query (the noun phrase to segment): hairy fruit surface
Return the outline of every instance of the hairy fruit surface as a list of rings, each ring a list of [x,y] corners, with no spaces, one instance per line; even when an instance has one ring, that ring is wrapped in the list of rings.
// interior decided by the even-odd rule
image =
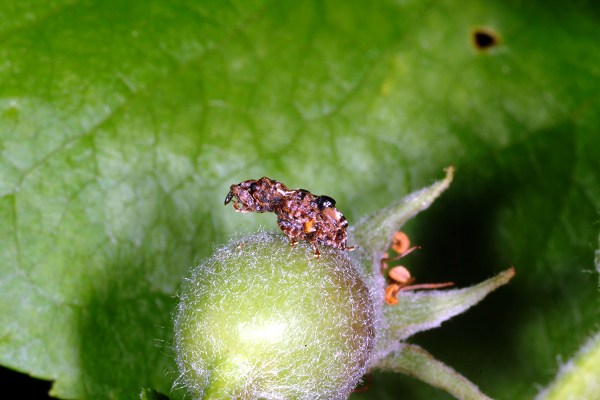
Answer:
[[[181,376],[180,383],[187,387],[194,398],[219,399],[346,399],[366,370],[375,343],[376,323],[368,287],[356,264],[343,252],[333,249],[324,249],[320,260],[315,260],[310,247],[303,243],[292,249],[286,237],[278,233],[265,232],[233,241],[220,249],[210,258],[194,269],[182,288],[175,320],[175,344]]]

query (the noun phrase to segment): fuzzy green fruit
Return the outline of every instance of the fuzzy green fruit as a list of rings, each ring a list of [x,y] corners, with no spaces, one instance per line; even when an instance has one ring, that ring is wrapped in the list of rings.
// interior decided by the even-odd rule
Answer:
[[[377,327],[369,287],[354,261],[345,252],[323,247],[321,259],[314,259],[312,247],[300,242],[296,248],[291,248],[288,239],[280,233],[261,233],[233,241],[192,271],[192,276],[183,286],[175,319],[175,347],[183,385],[187,387],[194,399],[346,399],[365,372],[373,351]]]
[[[413,287],[397,293],[397,305],[391,305],[384,301],[386,282],[382,273],[381,262],[395,232],[411,217],[428,207],[451,183],[454,168],[449,167],[445,178],[424,189],[415,192],[364,218],[348,230],[349,242],[361,247],[350,253],[323,245],[321,259],[314,259],[312,247],[305,241],[290,249],[288,239],[280,233],[265,233],[234,240],[192,271],[192,276],[184,282],[175,319],[175,348],[181,376],[175,386],[186,387],[194,399],[346,399],[365,372],[373,370],[393,371],[411,375],[442,389],[462,400],[490,400],[476,386],[451,368],[438,361],[423,349],[405,342],[412,334],[436,327],[453,316],[465,311],[501,285],[505,284],[516,274],[512,268],[470,288],[438,291],[415,292]]]

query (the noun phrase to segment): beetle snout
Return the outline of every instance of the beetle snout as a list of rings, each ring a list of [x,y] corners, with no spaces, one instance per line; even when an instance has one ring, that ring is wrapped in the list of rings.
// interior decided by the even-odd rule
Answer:
[[[232,199],[234,195],[233,191],[230,191],[226,197],[225,202],[224,200],[224,205],[227,205]]]

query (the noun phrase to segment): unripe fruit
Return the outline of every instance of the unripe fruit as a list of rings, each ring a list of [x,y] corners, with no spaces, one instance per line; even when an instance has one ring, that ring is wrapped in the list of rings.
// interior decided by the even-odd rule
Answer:
[[[262,233],[233,241],[193,270],[191,278],[183,285],[175,321],[175,347],[183,382],[194,399],[346,399],[365,372],[375,344],[376,319],[368,287],[356,264],[344,251],[324,247],[320,260],[316,260],[310,247],[304,242],[291,249],[288,238],[279,233]]]
[[[488,399],[478,388],[455,371],[436,360],[423,349],[403,342],[412,334],[438,326],[444,321],[476,304],[488,293],[509,281],[514,274],[513,268],[468,289],[414,293],[415,289],[437,289],[447,284],[423,284],[404,286],[407,291],[399,292],[401,285],[411,281],[410,274],[393,274],[400,282],[387,285],[381,271],[387,260],[385,253],[399,227],[418,212],[427,208],[451,183],[454,168],[448,167],[445,179],[405,197],[361,220],[348,231],[349,241],[361,247],[350,254],[342,248],[321,246],[321,259],[315,259],[312,247],[304,240],[291,249],[288,238],[280,233],[262,233],[234,240],[192,271],[192,276],[184,282],[179,295],[181,301],[175,316],[175,350],[181,375],[175,385],[187,388],[193,399],[346,399],[367,369],[400,372],[417,377],[452,394],[459,399]],[[411,251],[406,237],[398,249],[403,257]],[[390,288],[394,293],[384,299]]]

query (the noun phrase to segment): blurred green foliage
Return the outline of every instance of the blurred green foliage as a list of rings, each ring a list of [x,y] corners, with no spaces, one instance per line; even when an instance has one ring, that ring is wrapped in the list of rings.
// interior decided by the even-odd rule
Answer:
[[[466,314],[414,339],[436,357],[470,379],[492,398],[530,399],[598,328],[598,277],[593,262],[598,243],[598,212],[600,208],[600,29],[600,7],[593,1],[375,1],[129,1],[60,0],[3,3],[0,18],[0,363],[55,382],[52,394],[68,398],[133,398],[146,386],[167,394],[178,375],[171,353],[173,296],[186,272],[234,232],[276,227],[273,215],[239,215],[221,204],[231,184],[265,175],[295,187],[333,196],[350,223],[440,176],[443,167],[456,166],[456,181],[445,195],[406,227],[414,243],[423,247],[404,262],[420,282],[454,281],[460,287],[476,283],[514,265],[518,273],[512,282]],[[380,374],[364,397],[383,399],[450,398],[444,393],[401,375]],[[479,29],[494,36],[493,46],[479,50],[472,38]]]

